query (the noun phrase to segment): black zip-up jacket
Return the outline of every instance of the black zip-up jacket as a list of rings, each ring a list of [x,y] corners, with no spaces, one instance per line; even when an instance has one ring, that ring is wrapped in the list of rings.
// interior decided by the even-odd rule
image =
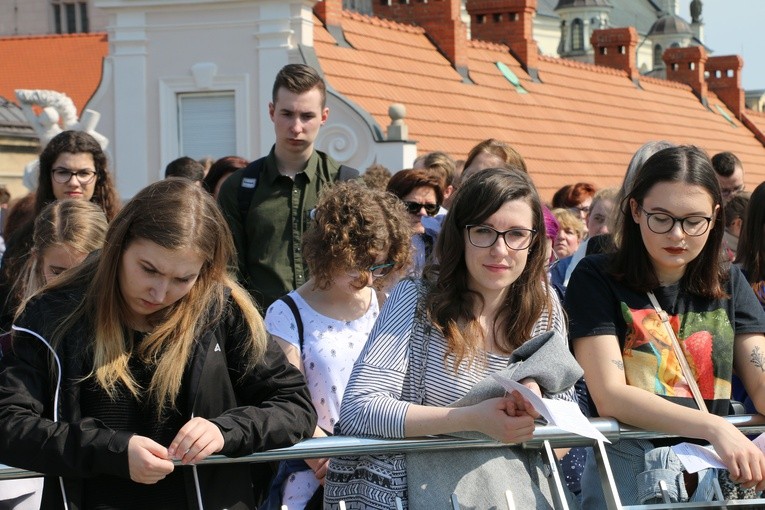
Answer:
[[[92,366],[92,327],[81,322],[69,330],[53,350],[45,341],[27,332],[14,330],[13,351],[0,361],[0,463],[46,474],[41,509],[64,508],[63,497],[69,510],[81,510],[83,500],[83,478],[103,474],[129,478],[127,446],[132,433],[110,430],[100,420],[82,416],[79,401],[81,382]],[[208,419],[220,428],[224,438],[223,455],[234,457],[270,449],[289,446],[313,434],[316,418],[303,375],[287,361],[279,347],[270,338],[265,356],[252,371],[245,373],[241,345],[248,338],[239,307],[229,299],[223,319],[209,327],[194,345],[184,376],[186,391],[179,396],[194,415]],[[246,463],[233,463],[183,468],[188,503],[193,510],[201,507],[206,510],[233,509],[249,510],[257,507],[257,495],[267,490],[268,476],[253,476],[259,466]],[[28,304],[16,326],[35,332],[47,341],[82,298],[82,291],[57,290],[36,298]]]

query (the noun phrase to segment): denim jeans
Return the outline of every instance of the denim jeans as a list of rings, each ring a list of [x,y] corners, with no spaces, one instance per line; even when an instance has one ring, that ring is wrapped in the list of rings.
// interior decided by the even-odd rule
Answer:
[[[669,447],[655,448],[651,442],[643,440],[623,440],[606,447],[609,461],[622,505],[662,503],[659,481],[664,480],[672,502],[685,501],[710,501],[714,493],[713,483],[717,476],[717,469],[705,469],[698,473],[699,480],[697,488],[690,498],[687,493],[683,477],[683,465]],[[598,510],[607,508],[602,490],[599,475],[593,451],[589,449],[582,478],[582,508]]]

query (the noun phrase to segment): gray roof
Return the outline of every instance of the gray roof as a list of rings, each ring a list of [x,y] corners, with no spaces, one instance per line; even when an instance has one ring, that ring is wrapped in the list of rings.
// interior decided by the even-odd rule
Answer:
[[[688,23],[683,19],[678,16],[669,14],[661,17],[655,22],[649,31],[649,35],[672,35],[677,34],[688,35],[692,35],[693,33]]]
[[[561,8],[572,7],[612,7],[611,1],[607,0],[559,0],[557,5],[555,8],[556,10]]]
[[[20,107],[1,96],[0,97],[0,135],[35,139],[37,136],[22,111]]]
[[[557,0],[538,0],[537,7],[537,15],[558,18],[560,17],[555,12],[555,7],[557,3]]]

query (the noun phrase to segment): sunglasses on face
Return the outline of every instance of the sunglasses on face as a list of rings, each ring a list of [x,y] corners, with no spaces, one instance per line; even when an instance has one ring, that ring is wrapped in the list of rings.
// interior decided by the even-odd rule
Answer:
[[[425,204],[416,202],[408,201],[402,201],[406,207],[407,211],[411,214],[418,214],[424,208],[427,215],[432,217],[436,215],[439,209],[439,204]]]

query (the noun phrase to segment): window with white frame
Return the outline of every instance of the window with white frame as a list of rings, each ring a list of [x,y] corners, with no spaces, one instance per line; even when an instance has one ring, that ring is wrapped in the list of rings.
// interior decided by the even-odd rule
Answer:
[[[233,91],[203,93],[177,93],[178,123],[178,142],[179,156],[187,156],[197,160],[206,157],[216,159],[225,156],[236,154],[236,138],[235,95]]]
[[[78,33],[85,33],[89,32],[89,28],[88,1],[59,0],[52,0],[54,31],[59,34]]]

